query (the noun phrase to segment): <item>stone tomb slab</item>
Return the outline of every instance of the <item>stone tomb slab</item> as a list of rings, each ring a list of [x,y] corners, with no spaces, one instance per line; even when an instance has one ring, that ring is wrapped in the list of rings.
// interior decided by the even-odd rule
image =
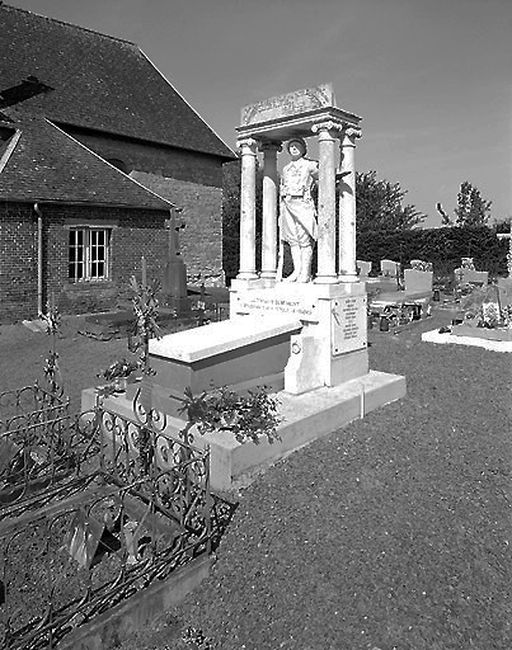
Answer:
[[[512,341],[496,340],[492,340],[485,338],[474,336],[453,335],[452,333],[440,333],[437,329],[423,333],[421,336],[422,341],[426,342],[442,344],[453,344],[477,347],[483,348],[490,351],[499,352],[507,352],[512,353]]]
[[[451,335],[453,336],[472,337],[492,341],[505,341],[512,342],[512,329],[504,328],[490,328],[474,327],[464,323],[457,325],[453,325]]]
[[[171,415],[176,413],[185,389],[189,386],[194,394],[224,386],[242,390],[260,385],[268,385],[275,389],[283,388],[283,373],[290,354],[290,337],[301,330],[301,323],[296,319],[279,315],[270,315],[265,319],[246,317],[242,319],[223,321],[168,335],[159,340],[149,341],[150,364],[155,373],[152,379],[153,406]]]

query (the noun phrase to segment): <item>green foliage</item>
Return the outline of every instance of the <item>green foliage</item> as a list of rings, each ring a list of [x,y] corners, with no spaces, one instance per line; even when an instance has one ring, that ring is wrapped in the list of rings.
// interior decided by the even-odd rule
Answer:
[[[497,233],[510,233],[512,230],[512,216],[507,217],[499,219],[495,221],[492,225],[493,230]]]
[[[455,215],[455,225],[460,227],[464,226],[469,227],[479,227],[487,225],[490,216],[492,201],[483,200],[479,190],[468,181],[464,181],[461,185],[457,198],[457,206],[454,211]]]
[[[277,428],[281,419],[277,412],[279,402],[277,398],[270,394],[267,388],[259,387],[244,394],[240,394],[225,387],[209,393],[204,392],[195,396],[189,388],[185,389],[185,396],[178,412],[186,414],[188,422],[187,434],[191,426],[196,425],[198,430],[201,435],[221,430],[230,431],[238,442],[251,441],[258,445],[261,436],[266,436],[270,443],[278,439]]]
[[[106,368],[98,373],[97,376],[101,377],[109,381],[111,381],[117,378],[125,378],[127,377],[139,368],[139,363],[134,361],[127,360],[126,357],[115,361]]]
[[[401,232],[378,231],[360,233],[357,240],[357,258],[372,261],[375,269],[382,258],[393,259],[404,265],[409,264],[411,259],[420,259],[433,262],[434,272],[437,276],[449,274],[460,265],[462,257],[473,257],[477,270],[487,270],[492,275],[506,275],[506,258],[508,245],[503,241],[498,240],[493,229],[486,227],[475,228],[463,227],[433,229],[418,229]]]
[[[51,347],[45,360],[45,364],[43,368],[43,372],[46,380],[52,393],[62,395],[64,391],[63,386],[62,377],[58,361],[59,355],[56,349],[56,339],[60,334],[60,329],[62,321],[62,317],[52,295],[52,301],[47,303],[46,313],[41,315],[46,327],[46,332],[51,338]]]
[[[378,179],[376,171],[363,172],[356,172],[356,224],[358,233],[369,232],[374,232],[378,230],[395,231],[400,232],[410,230],[424,221],[427,216],[420,212],[411,204],[404,205],[403,201],[407,192],[401,188],[400,184]]]
[[[149,361],[149,342],[150,338],[160,338],[160,328],[157,323],[159,311],[159,306],[157,295],[159,288],[159,283],[155,280],[149,283],[138,283],[134,275],[130,280],[130,288],[133,294],[132,298],[132,302],[135,318],[135,340],[132,340],[131,352],[141,349],[140,366],[145,374],[150,374]]]

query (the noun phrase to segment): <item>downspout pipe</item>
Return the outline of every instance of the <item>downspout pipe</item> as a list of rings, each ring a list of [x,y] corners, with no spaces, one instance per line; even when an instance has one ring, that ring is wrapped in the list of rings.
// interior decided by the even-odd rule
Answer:
[[[39,318],[43,313],[43,216],[38,204],[39,203],[34,203],[33,209],[37,216],[37,311]]]

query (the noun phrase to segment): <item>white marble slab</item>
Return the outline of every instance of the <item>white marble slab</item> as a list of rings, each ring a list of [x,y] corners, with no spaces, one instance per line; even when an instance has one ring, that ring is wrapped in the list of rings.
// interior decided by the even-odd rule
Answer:
[[[158,340],[153,338],[149,343],[149,350],[150,354],[166,358],[170,358],[186,362],[193,362],[284,334],[300,330],[301,324],[298,319],[277,314],[270,314],[262,318],[240,317],[234,320],[227,320],[169,334]]]
[[[440,333],[436,330],[434,330],[423,333],[421,337],[422,341],[443,344],[455,344],[469,346],[478,347],[497,352],[512,352],[512,342],[508,341],[499,341],[480,339],[475,337],[461,336],[456,336],[449,333]]]

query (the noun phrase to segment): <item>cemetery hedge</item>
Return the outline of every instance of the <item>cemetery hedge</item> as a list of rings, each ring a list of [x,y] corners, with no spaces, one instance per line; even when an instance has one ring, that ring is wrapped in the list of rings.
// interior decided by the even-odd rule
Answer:
[[[380,259],[392,259],[407,266],[412,258],[433,262],[435,277],[446,277],[459,267],[462,257],[473,257],[476,269],[489,271],[491,276],[504,276],[507,272],[507,258],[508,242],[498,240],[494,229],[486,227],[448,227],[439,229],[386,230],[364,231],[357,234],[357,259],[372,261],[374,269],[378,269]],[[239,239],[238,230],[231,225],[224,235],[223,245],[224,269],[227,280],[235,277],[238,271],[239,259],[238,255]],[[261,246],[259,229],[257,235],[257,260]]]
[[[491,276],[506,275],[506,259],[508,244],[497,239],[494,229],[486,227],[471,228],[467,227],[448,227],[436,229],[416,229],[404,231],[384,230],[358,233],[357,246],[357,258],[363,260],[372,261],[377,270],[380,259],[392,259],[406,265],[413,259],[420,259],[433,262],[434,272],[437,277],[449,275],[456,268],[460,266],[461,257],[473,257],[476,269],[489,271]]]

